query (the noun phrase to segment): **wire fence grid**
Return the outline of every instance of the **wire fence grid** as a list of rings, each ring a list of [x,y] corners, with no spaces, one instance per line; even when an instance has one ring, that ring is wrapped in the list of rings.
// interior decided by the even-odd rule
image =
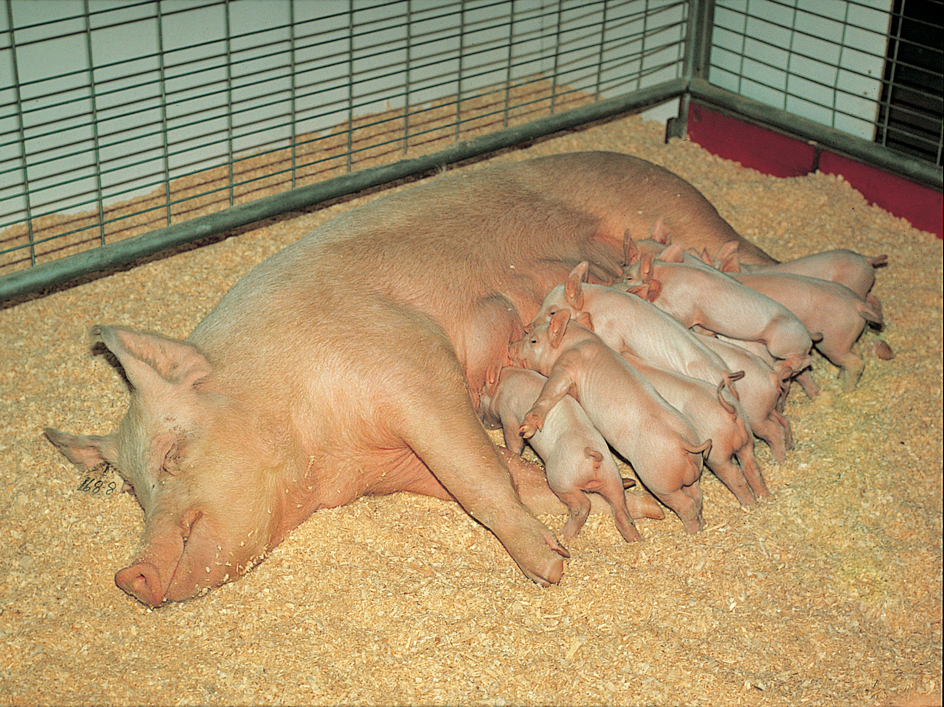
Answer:
[[[698,38],[697,17],[710,17],[707,78],[713,86],[821,124],[941,168],[941,0],[842,0],[828,5],[804,0],[720,0],[708,2],[661,0],[263,0],[55,0],[51,2],[0,0],[0,298],[100,268],[128,240],[123,260],[303,203],[338,191],[303,191],[319,184],[354,190],[370,183],[357,175],[424,154],[430,158],[370,179],[389,178],[454,157],[489,148],[631,107],[682,96],[693,76],[692,47]],[[285,201],[269,206],[272,193],[287,195]]]

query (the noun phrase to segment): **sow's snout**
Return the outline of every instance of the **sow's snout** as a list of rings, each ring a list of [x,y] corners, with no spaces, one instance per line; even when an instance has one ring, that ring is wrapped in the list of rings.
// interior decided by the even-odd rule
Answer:
[[[115,575],[116,585],[124,591],[144,604],[153,607],[159,607],[164,601],[164,590],[158,569],[150,563],[138,563],[121,570]]]
[[[145,533],[144,548],[132,564],[116,573],[115,582],[118,587],[147,606],[157,607],[168,601],[179,601],[191,598],[242,575],[255,563],[249,556],[255,550],[260,557],[263,553],[255,543],[244,543],[240,546],[234,546],[213,530],[213,522],[201,511],[190,509],[176,523],[170,518],[160,516],[150,519]]]

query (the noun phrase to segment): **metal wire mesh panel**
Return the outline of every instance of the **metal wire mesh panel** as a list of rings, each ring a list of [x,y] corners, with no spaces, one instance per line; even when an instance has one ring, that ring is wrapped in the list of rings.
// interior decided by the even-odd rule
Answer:
[[[895,0],[891,19],[875,141],[897,151],[922,157],[942,166],[942,116],[944,112],[944,61],[941,54],[944,49],[944,3],[925,0]]]
[[[856,0],[828,3],[799,0],[780,2],[772,0],[718,0],[715,6],[709,79],[712,84],[736,93],[940,166],[942,157],[942,43],[944,4],[938,0]]]
[[[472,135],[526,123],[682,76],[688,4],[668,1],[406,0],[395,2],[360,0],[220,0],[213,2],[71,0],[53,4],[0,0],[0,275],[250,201],[261,195],[316,182],[410,154],[434,152]]]

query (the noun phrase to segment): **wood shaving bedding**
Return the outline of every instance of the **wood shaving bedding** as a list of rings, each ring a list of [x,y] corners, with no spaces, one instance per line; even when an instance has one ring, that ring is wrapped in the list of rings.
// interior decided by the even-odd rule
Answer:
[[[116,589],[112,575],[133,557],[142,527],[142,512],[114,474],[86,480],[39,435],[46,424],[72,432],[108,434],[124,414],[128,394],[114,368],[86,348],[91,323],[125,324],[183,338],[247,270],[336,214],[374,197],[360,197],[242,230],[239,234],[0,310],[2,414],[0,524],[0,704],[183,704],[782,705],[940,705],[941,676],[942,390],[942,242],[871,205],[839,177],[820,174],[777,180],[720,159],[684,140],[663,144],[663,127],[634,115],[566,133],[491,158],[513,160],[576,150],[614,150],[641,156],[675,171],[698,187],[738,231],[780,260],[839,247],[890,257],[873,290],[884,303],[885,331],[864,335],[866,352],[881,336],[896,352],[891,362],[870,355],[857,390],[843,396],[834,367],[817,355],[813,375],[824,391],[812,402],[795,389],[786,406],[797,448],[778,465],[761,442],[756,448],[773,496],[746,511],[707,470],[704,480],[706,532],[688,536],[675,517],[637,522],[645,543],[626,545],[607,516],[593,516],[569,546],[572,556],[561,584],[544,590],[527,580],[493,536],[454,505],[408,494],[362,499],[346,507],[317,512],[247,576],[198,599],[150,610]],[[548,516],[543,520],[559,533],[565,516]]]

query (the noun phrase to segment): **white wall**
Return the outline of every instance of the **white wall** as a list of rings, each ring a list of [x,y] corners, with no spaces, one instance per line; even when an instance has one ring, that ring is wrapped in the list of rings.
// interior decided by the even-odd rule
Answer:
[[[230,74],[225,64],[227,13],[224,3],[173,0],[157,3],[125,8],[115,0],[88,0],[91,43],[87,43],[84,0],[0,0],[0,228],[25,219],[20,122],[16,112],[9,15],[14,18],[32,213],[90,209],[100,195],[106,203],[153,190],[160,182],[216,165],[264,146],[287,145],[292,135],[328,130],[355,116],[428,103],[554,69],[559,35],[561,82],[608,98],[677,77],[685,9],[672,2],[566,0],[558,23],[557,3],[546,0],[399,0],[354,0],[356,34],[351,38],[347,0],[238,0],[229,4]],[[768,0],[718,0],[710,80],[719,86],[871,140],[890,0],[796,0],[794,5]],[[677,100],[646,114],[661,121],[677,113]],[[514,11],[513,69],[506,70],[511,7]],[[297,92],[294,127],[290,120],[293,59]],[[161,51],[167,112],[162,108]],[[289,42],[292,32],[300,39],[292,56]],[[598,68],[599,47],[605,39],[604,64]],[[409,8],[414,18],[408,30],[403,19]],[[227,110],[230,91],[235,112]]]
[[[716,7],[711,69],[709,79],[712,84],[871,141],[874,137],[874,124],[880,95],[891,0],[828,0],[798,0],[788,3],[765,0],[718,0]]]
[[[91,41],[86,38],[85,0],[0,0],[0,228],[25,218],[25,200],[21,165],[25,146],[32,213],[90,208],[100,195],[106,203],[152,190],[163,181],[212,166],[265,145],[287,144],[292,135],[328,130],[355,116],[422,104],[543,72],[552,74],[560,29],[562,81],[580,89],[600,92],[604,98],[676,77],[679,58],[684,9],[672,2],[566,0],[558,27],[557,3],[544,0],[418,0],[393,2],[354,0],[356,34],[351,38],[348,0],[245,0],[230,2],[229,13],[221,1],[167,0],[157,3],[128,7],[115,0],[88,0]],[[22,127],[15,106],[13,55],[9,19],[16,28],[16,68],[24,112]],[[295,125],[290,122],[291,60],[296,67]],[[507,72],[509,22],[514,7],[513,69]],[[601,71],[596,70],[600,44],[603,39],[609,45]],[[229,75],[222,59],[228,33],[232,63]],[[289,47],[291,18],[299,38],[293,57]],[[642,31],[662,24],[666,29],[641,40]],[[662,119],[678,110],[671,105],[652,114]],[[403,18],[409,8],[414,20],[407,30]],[[605,38],[602,34],[604,11],[608,13]],[[654,51],[659,42],[677,45]],[[227,110],[229,91],[236,108]],[[351,69],[358,80],[350,85]]]

